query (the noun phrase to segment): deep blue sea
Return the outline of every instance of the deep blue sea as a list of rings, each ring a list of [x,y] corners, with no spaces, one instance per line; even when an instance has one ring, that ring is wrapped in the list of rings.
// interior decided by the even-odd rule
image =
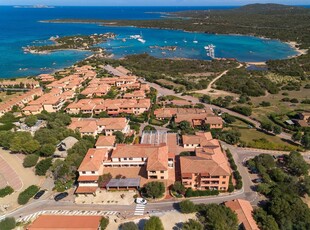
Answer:
[[[248,36],[220,35],[214,35],[199,33],[191,33],[179,31],[151,29],[142,29],[131,27],[106,27],[93,24],[77,24],[43,23],[39,21],[43,20],[67,18],[86,19],[159,19],[164,16],[159,12],[167,12],[198,9],[228,9],[234,7],[66,7],[44,8],[39,9],[35,8],[15,8],[11,6],[0,6],[0,78],[9,78],[36,75],[41,73],[52,72],[58,69],[71,65],[77,61],[82,59],[91,54],[89,52],[73,51],[60,51],[45,55],[41,54],[24,54],[22,48],[23,46],[48,43],[51,36],[59,35],[58,36],[112,32],[118,35],[117,38],[101,45],[106,48],[109,52],[113,53],[116,58],[129,54],[136,54],[146,52],[157,57],[177,57],[181,58],[210,59],[207,55],[204,46],[211,44],[215,45],[215,56],[236,58],[241,61],[265,61],[269,59],[280,59],[296,54],[296,51],[286,44],[275,40],[266,40]],[[158,49],[151,49],[150,46],[178,46],[176,51],[165,51]],[[146,42],[142,43],[135,39],[129,39],[131,35],[142,35]],[[193,43],[194,39],[199,43]]]

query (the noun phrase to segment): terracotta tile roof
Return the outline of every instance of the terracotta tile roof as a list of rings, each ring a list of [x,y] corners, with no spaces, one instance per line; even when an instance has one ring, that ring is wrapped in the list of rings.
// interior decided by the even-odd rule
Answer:
[[[222,118],[217,116],[208,116],[205,121],[206,124],[222,124],[223,122]]]
[[[78,181],[97,181],[99,179],[99,175],[80,175],[78,179]]]
[[[96,191],[98,187],[90,186],[86,187],[88,186],[79,186],[75,191],[74,193],[79,194],[94,194]]]
[[[203,139],[200,143],[201,146],[195,149],[196,156],[180,157],[181,167],[181,173],[208,173],[211,175],[231,175],[231,170],[228,161],[225,155],[222,151],[219,141],[216,139],[210,139],[210,134],[204,133],[195,133],[201,136],[205,135],[207,139]]]
[[[103,126],[106,128],[104,129],[113,130],[123,130],[128,124],[128,120],[125,118],[100,118],[97,122],[97,123],[99,126]]]
[[[111,158],[126,158],[124,157],[131,158],[129,157],[136,158],[147,158],[147,170],[150,171],[167,170],[168,166],[168,147],[165,145],[161,145],[157,146],[145,144],[130,145],[122,144],[118,144],[112,153]]]
[[[157,117],[165,117],[170,118],[178,114],[179,115],[185,115],[190,114],[188,115],[195,114],[202,114],[206,113],[209,114],[213,114],[211,110],[204,109],[188,108],[161,108],[155,110],[154,113],[156,116]]]
[[[38,105],[28,105],[30,106],[26,106],[26,107],[22,109],[22,111],[26,111],[35,112],[41,110],[43,110],[42,106]]]
[[[112,135],[113,136],[99,136],[99,137],[95,145],[96,147],[103,146],[114,146],[116,139],[116,137]]]
[[[186,173],[191,173],[189,174],[196,173],[207,173],[211,175],[218,176],[218,175],[229,176],[230,172],[226,170],[214,161],[215,160],[194,156],[184,156],[180,157],[181,170],[181,174]]]
[[[79,171],[99,171],[100,168],[107,155],[108,150],[106,149],[98,149],[92,148],[90,149],[89,149],[82,162],[78,170]]]
[[[45,230],[49,229],[58,230],[69,230],[73,229],[88,230],[98,230],[98,228],[100,224],[101,216],[78,216],[56,215],[41,215],[32,223],[25,229],[30,230]]]
[[[211,133],[209,132],[196,132],[195,135],[184,135],[182,136],[183,144],[197,144],[201,146],[203,146],[206,141],[211,140],[213,139]]]
[[[229,207],[229,208],[235,212],[236,212],[239,222],[240,223],[242,223],[245,230],[259,230],[259,229],[252,215],[253,209],[249,201],[244,200],[240,199],[236,199],[231,201],[225,202],[225,206]]]
[[[173,100],[169,102],[172,104],[178,106],[184,106],[190,105],[194,104],[190,102],[185,100]]]

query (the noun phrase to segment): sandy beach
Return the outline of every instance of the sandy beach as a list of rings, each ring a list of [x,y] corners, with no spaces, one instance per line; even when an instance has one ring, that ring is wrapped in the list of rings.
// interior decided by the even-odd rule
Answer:
[[[290,42],[285,42],[297,51],[299,53],[290,57],[295,57],[309,53],[308,52],[308,50],[306,49],[301,49],[298,47],[299,45],[297,42],[293,41],[288,41]]]

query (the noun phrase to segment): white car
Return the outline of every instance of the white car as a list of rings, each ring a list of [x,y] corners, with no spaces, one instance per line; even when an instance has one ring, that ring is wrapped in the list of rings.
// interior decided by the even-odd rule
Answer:
[[[139,204],[143,204],[146,205],[147,203],[147,201],[145,199],[141,198],[136,198],[135,201],[135,203]]]

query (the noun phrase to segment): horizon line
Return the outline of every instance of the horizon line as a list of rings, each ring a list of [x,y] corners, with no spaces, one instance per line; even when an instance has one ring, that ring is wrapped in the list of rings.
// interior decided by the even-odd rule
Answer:
[[[242,6],[258,4],[274,4],[278,5],[297,6],[310,6],[310,4],[289,4],[269,3],[256,3],[246,4],[218,5],[173,5],[57,5],[33,4],[12,4],[14,5],[8,4],[1,4],[0,2],[0,6],[45,6],[49,7],[66,6],[88,7],[215,7],[220,6],[218,7],[228,6],[226,7],[233,6]]]

